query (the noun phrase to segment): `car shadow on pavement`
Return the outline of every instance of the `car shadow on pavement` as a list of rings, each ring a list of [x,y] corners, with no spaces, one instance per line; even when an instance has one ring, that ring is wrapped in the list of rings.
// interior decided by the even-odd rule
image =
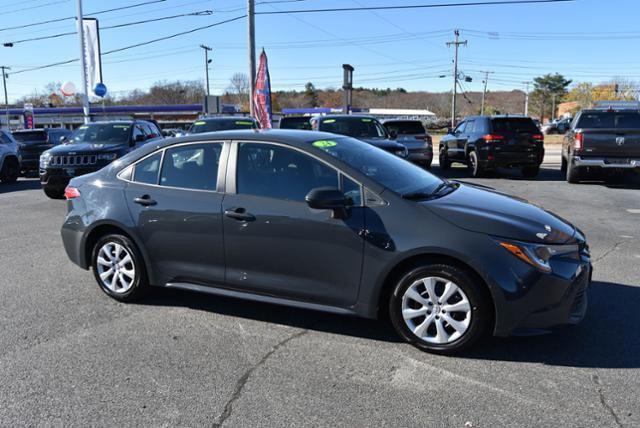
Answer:
[[[549,334],[538,336],[499,338],[494,338],[464,356],[475,359],[541,363],[547,365],[593,368],[640,368],[640,287],[606,282],[593,282],[589,294],[589,308],[585,318],[579,325],[554,328]]]
[[[577,326],[565,326],[554,328],[547,334],[536,336],[515,336],[507,338],[489,338],[470,351],[458,357],[471,359],[519,362],[531,362],[557,366],[600,368],[636,368],[640,367],[640,294],[640,287],[604,282],[593,282],[589,295],[590,303],[586,318]],[[177,290],[159,289],[141,303],[147,305],[172,306],[185,307],[230,316],[328,333],[394,343],[402,343],[387,320],[370,320],[223,297],[209,296]]]
[[[27,190],[41,189],[40,181],[37,179],[19,179],[17,182],[8,184],[0,184],[0,194],[10,193]]]

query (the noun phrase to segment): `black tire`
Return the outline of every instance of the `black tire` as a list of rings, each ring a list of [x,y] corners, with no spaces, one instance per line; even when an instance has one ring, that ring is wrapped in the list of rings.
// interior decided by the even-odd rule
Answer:
[[[561,156],[561,171],[566,174],[567,168],[567,161],[565,157],[563,156]]]
[[[579,183],[581,179],[583,174],[579,167],[576,167],[570,160],[567,164],[566,175],[566,182],[574,184]]]
[[[539,165],[535,165],[537,166],[528,166],[524,167],[521,169],[522,175],[526,178],[535,178],[539,173],[540,168]]]
[[[427,264],[422,266],[412,268],[399,278],[393,289],[390,297],[388,311],[391,323],[398,334],[406,341],[422,350],[434,353],[450,355],[461,352],[471,347],[488,334],[492,325],[493,311],[490,298],[484,284],[479,284],[475,276],[460,267],[444,264]],[[435,277],[455,283],[466,295],[471,307],[470,322],[465,332],[458,338],[446,344],[439,344],[427,341],[414,334],[406,323],[402,314],[402,298],[409,287],[420,278]],[[439,284],[436,288],[436,294],[438,294],[437,287],[444,287]],[[449,300],[456,297],[455,293]],[[431,324],[429,328],[436,328]],[[438,306],[438,311],[442,310]]]
[[[422,163],[421,161],[421,166],[426,169],[431,169],[431,165],[432,161],[423,161]]]
[[[64,192],[63,190],[59,190],[48,187],[43,187],[43,190],[46,196],[52,199],[64,199]]]
[[[448,157],[446,149],[443,145],[440,149],[439,154],[439,165],[442,170],[447,170],[451,168],[451,162]]]
[[[468,155],[468,168],[473,177],[477,178],[485,175],[485,171],[479,164],[476,152],[471,150]]]
[[[143,258],[135,244],[126,236],[118,234],[110,234],[102,237],[97,241],[92,250],[92,254],[91,263],[94,276],[101,290],[111,297],[122,302],[131,302],[139,299],[147,293],[150,288]],[[98,257],[102,248],[109,244],[114,244],[121,245],[128,253],[131,257],[131,262],[126,265],[130,271],[133,266],[134,276],[131,286],[127,291],[121,292],[117,292],[106,286],[100,277]],[[107,277],[107,280],[112,279],[116,274]]]
[[[0,181],[6,184],[15,183],[20,175],[20,166],[18,160],[12,157],[9,157],[4,160],[2,168],[0,172]]]

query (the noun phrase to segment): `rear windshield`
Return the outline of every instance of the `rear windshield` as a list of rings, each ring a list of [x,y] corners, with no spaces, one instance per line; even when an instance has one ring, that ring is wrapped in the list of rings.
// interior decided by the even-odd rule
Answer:
[[[43,142],[47,141],[47,136],[46,132],[42,131],[32,131],[30,132],[18,132],[13,134],[14,139],[22,143],[36,143]]]
[[[311,130],[311,125],[309,117],[283,117],[280,121],[280,128],[283,129]]]
[[[538,133],[540,132],[538,128],[535,124],[532,119],[528,118],[495,118],[491,120],[492,132],[504,132],[527,133]]]
[[[200,120],[193,123],[188,132],[191,133],[199,133],[221,131],[228,130],[249,129],[256,128],[255,122],[251,119],[240,118],[234,119],[230,118],[230,119]]]
[[[604,129],[635,129],[640,128],[640,113],[634,112],[592,112],[588,113],[584,113],[581,115],[576,127],[579,128]]]
[[[380,139],[386,138],[386,131],[380,123],[376,119],[363,117],[339,117],[333,118],[323,119],[320,123],[318,130],[338,134],[359,138]]]
[[[417,121],[396,121],[383,124],[389,132],[394,131],[399,135],[406,135],[425,134],[425,130],[421,122]]]

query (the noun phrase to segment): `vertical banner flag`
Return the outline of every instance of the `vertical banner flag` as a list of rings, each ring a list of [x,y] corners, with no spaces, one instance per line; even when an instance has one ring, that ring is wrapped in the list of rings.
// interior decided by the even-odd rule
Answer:
[[[102,82],[101,58],[98,20],[94,18],[83,18],[83,24],[84,40],[85,44],[84,48],[87,82],[89,90],[93,91],[97,84]]]
[[[256,118],[260,124],[261,128],[266,129],[272,128],[272,114],[271,95],[270,80],[267,62],[267,57],[263,48],[260,58],[256,79],[256,86],[254,92],[254,100],[251,101],[254,103],[254,109]]]

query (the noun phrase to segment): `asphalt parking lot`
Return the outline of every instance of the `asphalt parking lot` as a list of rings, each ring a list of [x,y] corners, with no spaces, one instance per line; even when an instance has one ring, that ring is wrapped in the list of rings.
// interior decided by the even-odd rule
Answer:
[[[0,185],[0,408],[0,426],[135,426],[386,426],[464,426],[467,421],[476,427],[515,426],[640,426],[640,180],[636,177],[612,186],[599,183],[568,185],[559,170],[559,160],[551,153],[537,180],[522,180],[517,172],[506,171],[493,178],[471,179],[464,168],[455,168],[445,176],[485,185],[529,199],[576,223],[588,236],[595,268],[589,311],[582,325],[559,328],[549,335],[491,340],[467,355],[453,358],[429,355],[401,342],[385,323],[176,291],[160,290],[139,304],[121,304],[102,294],[91,274],[76,267],[66,258],[59,235],[66,203],[45,198],[36,179],[22,179],[13,185]]]

